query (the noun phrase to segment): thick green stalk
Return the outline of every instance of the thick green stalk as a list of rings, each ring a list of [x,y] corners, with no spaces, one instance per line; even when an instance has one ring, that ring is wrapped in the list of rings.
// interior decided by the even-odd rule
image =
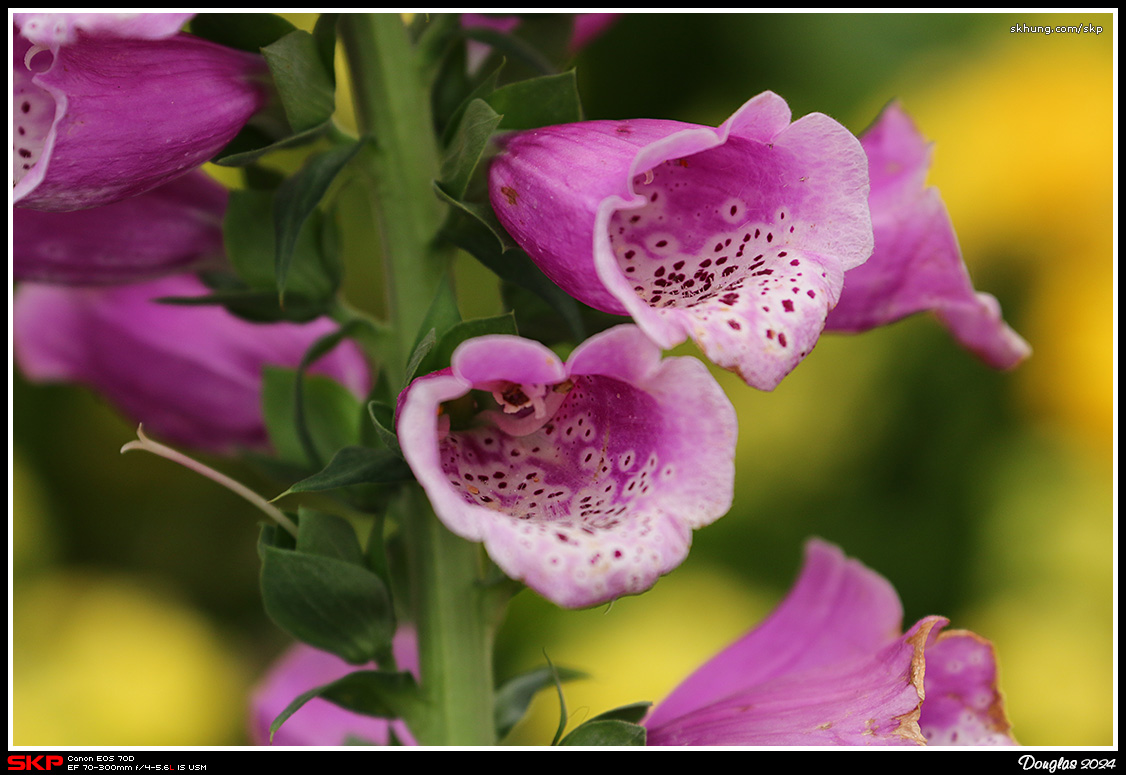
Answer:
[[[373,186],[388,286],[392,349],[387,367],[392,385],[402,385],[406,363],[431,299],[452,258],[452,249],[439,244],[436,237],[445,213],[431,186],[439,174],[440,156],[433,129],[428,92],[401,18],[395,14],[345,14],[339,23],[352,79],[355,108],[361,131],[374,137],[374,152],[357,159],[367,164]],[[405,490],[399,512],[408,549],[410,583],[419,638],[421,682],[429,716],[413,730],[421,743],[433,745],[486,745],[495,742],[493,714],[492,639],[493,623],[487,615],[480,582],[480,548],[451,534],[438,522],[419,487]]]

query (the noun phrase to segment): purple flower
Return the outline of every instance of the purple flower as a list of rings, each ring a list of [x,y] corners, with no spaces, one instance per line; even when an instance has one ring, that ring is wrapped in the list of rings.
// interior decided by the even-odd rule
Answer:
[[[13,307],[13,344],[17,363],[26,377],[37,382],[80,382],[93,388],[133,421],[141,422],[157,436],[191,447],[225,454],[239,447],[264,448],[267,439],[260,406],[263,367],[270,365],[295,368],[312,342],[335,329],[327,318],[304,324],[254,324],[238,319],[219,307],[168,305],[152,301],[159,297],[200,295],[206,290],[193,275],[177,275],[142,284],[91,288],[22,284],[16,291]],[[369,389],[369,371],[357,348],[342,344],[318,362],[312,371],[327,374],[361,396]]]
[[[554,282],[583,302],[608,312],[629,315],[663,349],[692,337],[713,362],[740,375],[750,386],[772,390],[812,349],[841,291],[845,272],[863,263],[872,252],[873,240],[868,205],[867,160],[858,140],[828,116],[812,113],[792,123],[789,108],[779,96],[766,91],[748,102],[718,128],[661,120],[593,121],[519,132],[505,138],[490,171],[490,196],[494,210],[509,233]]]
[[[729,509],[733,493],[736,416],[729,401],[702,363],[692,358],[660,359],[660,352],[635,326],[619,326],[586,341],[564,362],[539,343],[511,336],[487,336],[465,342],[454,352],[451,368],[415,380],[401,396],[397,429],[403,453],[445,527],[468,540],[483,542],[491,558],[504,572],[561,606],[582,608],[647,589],[686,557],[693,529],[712,522]]]
[[[15,208],[12,214],[13,275],[16,280],[85,285],[125,283],[224,263],[222,223],[227,201],[227,190],[202,172],[192,172],[143,194],[102,207],[62,213]]]
[[[646,721],[649,745],[1015,745],[999,694],[994,653],[988,641],[966,631],[940,632],[948,620],[936,616],[926,617],[901,636],[902,605],[889,582],[833,546],[816,540],[807,543],[805,565],[794,588],[769,618],[696,671],[661,703]]]
[[[52,23],[51,14],[29,14],[22,20],[30,35],[17,28],[13,43],[13,201],[20,206],[44,210],[73,210],[108,204],[149,190],[202,164],[225,146],[266,100],[267,70],[262,57],[226,48],[182,33],[163,38],[182,23],[182,13],[165,20],[159,15],[139,15],[131,27],[114,14],[104,21],[93,14],[62,15]]]
[[[332,682],[359,669],[336,656],[303,644],[296,644],[276,663],[253,691],[251,702],[250,735],[254,745],[301,746],[338,746],[360,741],[377,745],[389,745],[392,730],[400,742],[409,745],[417,744],[404,722],[371,717],[346,710],[325,699],[315,698],[306,703],[285,722],[270,741],[269,728],[276,717],[298,696],[309,690]],[[393,639],[392,649],[398,668],[418,675],[417,637],[413,629],[401,626]]]
[[[1002,321],[997,300],[989,294],[974,292],[948,213],[936,188],[924,186],[932,150],[899,104],[891,104],[860,140],[868,156],[871,185],[870,204],[876,247],[869,261],[847,272],[841,300],[828,316],[826,330],[861,332],[923,310],[933,310],[960,343],[995,368],[1012,368],[1032,352],[1027,343]]]

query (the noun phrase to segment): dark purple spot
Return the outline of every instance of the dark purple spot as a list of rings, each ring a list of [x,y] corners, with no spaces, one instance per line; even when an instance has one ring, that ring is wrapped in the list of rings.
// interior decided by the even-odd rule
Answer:
[[[656,247],[662,248],[667,246],[667,240],[661,240],[656,243],[655,242]]]
[[[782,305],[785,311],[790,312],[794,312],[794,305],[792,301],[788,299],[782,300]]]
[[[779,333],[778,338],[779,343],[782,347],[786,347],[787,345],[786,337],[784,333]]]
[[[735,330],[741,330],[741,326],[739,322],[734,320],[728,320],[727,322],[730,327]]]

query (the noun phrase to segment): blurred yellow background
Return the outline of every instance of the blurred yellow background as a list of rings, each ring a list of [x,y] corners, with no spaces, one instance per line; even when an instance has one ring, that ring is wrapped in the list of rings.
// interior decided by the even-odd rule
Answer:
[[[578,59],[580,85],[589,118],[654,116],[716,125],[753,94],[769,87],[789,100],[795,116],[821,109],[860,134],[889,99],[897,97],[935,147],[932,177],[950,209],[975,286],[999,296],[1008,321],[1033,345],[1033,357],[1011,374],[994,374],[963,352],[925,315],[859,337],[829,337],[774,393],[757,393],[726,374],[718,375],[740,414],[736,503],[730,515],[698,533],[690,560],[645,595],[586,612],[561,612],[526,591],[515,599],[497,645],[500,677],[553,660],[593,676],[564,687],[573,723],[629,701],[658,700],[699,664],[770,612],[796,575],[804,537],[821,534],[885,575],[900,589],[909,622],[935,612],[994,641],[1001,664],[1002,686],[1017,740],[1032,746],[1100,746],[1115,743],[1113,696],[1116,517],[1113,508],[1113,51],[1114,15],[985,14],[981,15],[641,15],[625,17]],[[115,455],[133,429],[85,390],[67,387],[32,388],[16,378],[12,460],[13,742],[17,745],[224,745],[244,743],[247,689],[285,645],[257,602],[256,514],[233,497],[163,461]],[[497,297],[489,276],[465,257],[459,291],[465,316],[494,313]],[[558,699],[548,691],[508,742],[543,745],[558,724]],[[1102,24],[1101,35],[1010,33],[1016,25]],[[220,460],[221,467],[269,490],[252,472]]]

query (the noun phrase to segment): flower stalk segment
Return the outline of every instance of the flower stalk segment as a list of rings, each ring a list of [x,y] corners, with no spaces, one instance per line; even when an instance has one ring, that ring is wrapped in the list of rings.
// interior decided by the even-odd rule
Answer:
[[[429,95],[398,14],[348,14],[341,17],[340,30],[352,79],[356,113],[362,131],[374,137],[374,152],[365,156],[381,233],[394,351],[385,366],[392,384],[402,384],[410,351],[431,299],[452,258],[452,251],[435,240],[445,212],[433,191],[431,182],[439,177],[440,156],[434,137]],[[487,745],[493,743],[492,619],[481,614],[484,601],[478,548],[446,531],[437,521],[420,489],[407,488],[399,505],[408,550],[410,579],[418,633],[421,686],[431,712],[423,729],[414,730],[422,744]]]

